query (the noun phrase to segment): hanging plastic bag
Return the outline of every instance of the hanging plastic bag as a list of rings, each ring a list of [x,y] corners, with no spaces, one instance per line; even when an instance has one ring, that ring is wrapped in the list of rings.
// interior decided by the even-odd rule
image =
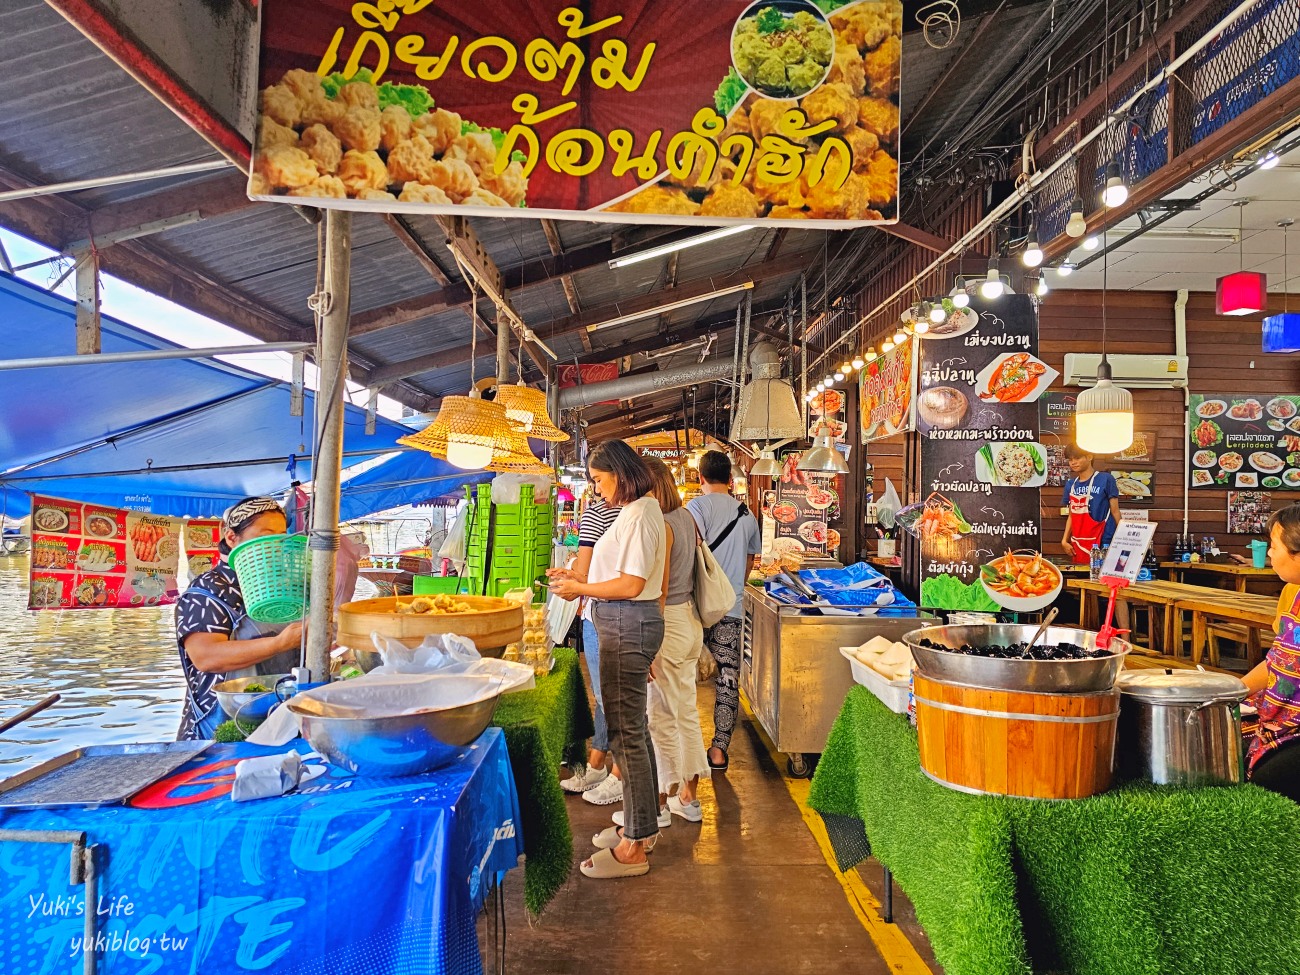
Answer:
[[[901,501],[890,479],[886,478],[885,489],[880,500],[877,504],[877,518],[880,525],[887,532],[893,529],[897,515],[902,508]]]
[[[455,519],[438,551],[438,557],[450,560],[457,568],[458,572],[462,572],[467,558],[467,528],[468,504],[462,502]]]

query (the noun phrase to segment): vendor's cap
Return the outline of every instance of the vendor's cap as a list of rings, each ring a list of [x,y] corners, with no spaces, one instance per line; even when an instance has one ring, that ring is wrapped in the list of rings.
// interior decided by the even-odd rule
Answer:
[[[264,496],[246,498],[227,509],[223,516],[223,525],[228,529],[237,533],[256,517],[264,513],[273,512],[284,513],[282,507],[276,499]]]

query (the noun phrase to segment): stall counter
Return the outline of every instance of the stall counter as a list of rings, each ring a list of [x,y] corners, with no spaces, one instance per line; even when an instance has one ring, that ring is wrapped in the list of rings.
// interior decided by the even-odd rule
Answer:
[[[908,616],[830,616],[775,600],[762,589],[747,585],[744,596],[745,613],[740,679],[742,688],[759,721],[780,752],[788,753],[791,775],[809,775],[809,756],[823,753],[831,728],[849,691],[855,684],[849,663],[839,651],[839,647],[858,646],[877,636],[899,641],[906,632],[935,623],[934,617],[923,612]]]

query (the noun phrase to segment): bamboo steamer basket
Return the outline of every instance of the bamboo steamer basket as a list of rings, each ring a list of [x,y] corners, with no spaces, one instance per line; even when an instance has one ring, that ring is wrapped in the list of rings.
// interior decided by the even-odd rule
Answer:
[[[471,639],[483,656],[500,657],[506,645],[522,640],[524,615],[522,604],[502,598],[459,594],[455,599],[470,605],[474,611],[469,613],[429,615],[419,614],[400,614],[396,612],[398,597],[381,597],[345,603],[339,610],[338,643],[360,653],[374,653],[371,633],[375,632],[413,648],[419,646],[428,635],[452,633]]]
[[[1107,790],[1112,780],[1120,694],[1116,689],[1083,693],[1046,693],[980,688],[925,676],[914,670],[914,694],[921,768],[928,777],[945,786],[969,793],[1048,799],[1084,798]]]

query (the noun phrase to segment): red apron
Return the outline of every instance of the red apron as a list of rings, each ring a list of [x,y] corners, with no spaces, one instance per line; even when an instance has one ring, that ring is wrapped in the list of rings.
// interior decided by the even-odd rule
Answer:
[[[1076,479],[1071,482],[1068,507],[1073,563],[1078,564],[1089,564],[1092,547],[1100,544],[1106,525],[1105,521],[1098,521],[1090,515],[1090,490],[1095,473],[1083,485]]]

